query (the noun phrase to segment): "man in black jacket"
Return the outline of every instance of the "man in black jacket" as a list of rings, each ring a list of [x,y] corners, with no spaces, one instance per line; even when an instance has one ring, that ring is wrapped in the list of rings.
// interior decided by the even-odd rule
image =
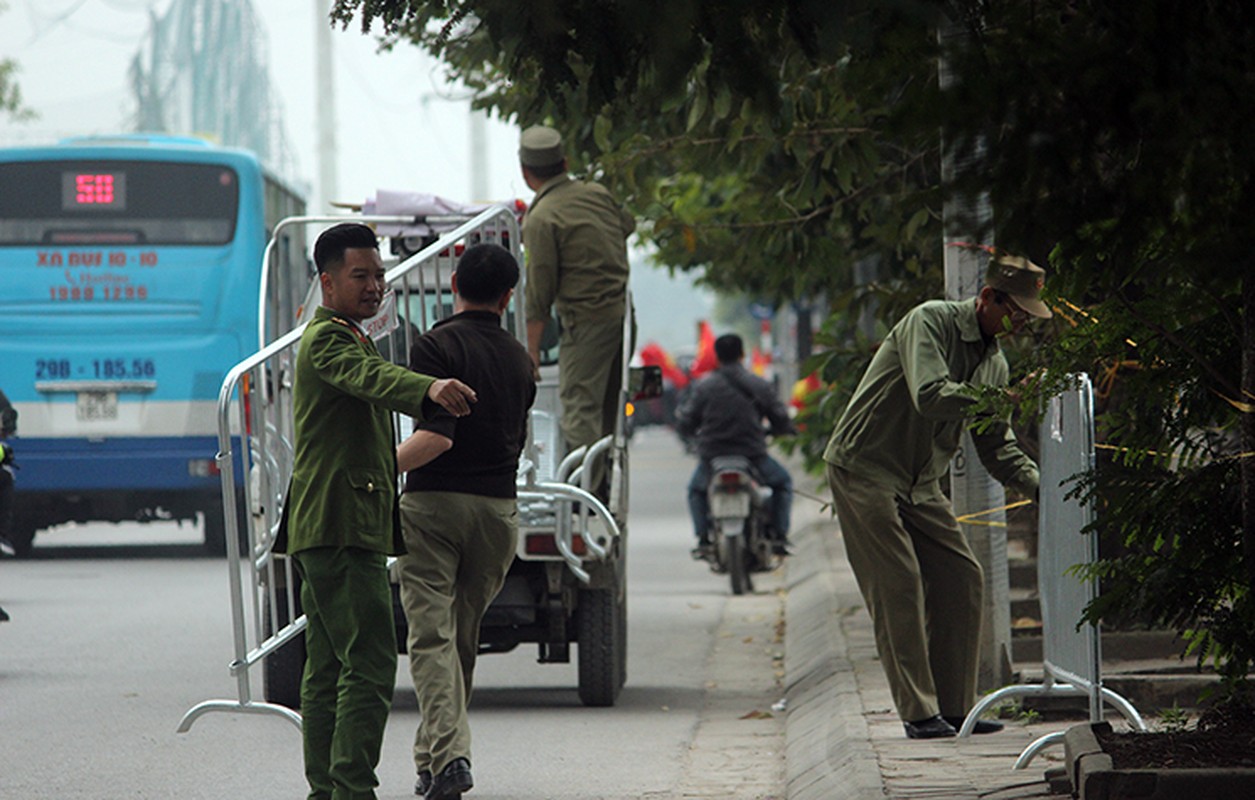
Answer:
[[[502,585],[515,553],[518,534],[516,477],[520,454],[526,444],[528,415],[536,393],[532,362],[525,346],[501,324],[519,277],[519,267],[510,252],[495,244],[480,244],[465,250],[452,277],[456,314],[436,324],[412,344],[410,368],[439,378],[456,376],[474,383],[479,399],[471,416],[459,417],[443,413],[417,424],[414,434],[398,447],[398,468],[408,473],[400,504],[406,553],[399,558],[401,599],[409,622],[408,650],[412,677],[422,717],[413,752],[418,779],[414,791],[430,800],[452,800],[471,788],[471,733],[467,716],[482,616]]]
[[[786,469],[768,454],[763,418],[767,418],[772,436],[792,434],[796,431],[784,405],[768,382],[746,370],[741,364],[744,354],[743,340],[736,334],[726,334],[715,340],[714,347],[719,366],[714,372],[696,384],[677,412],[677,427],[681,435],[695,437],[699,459],[688,486],[688,502],[698,542],[694,557],[703,557],[711,551],[712,544],[708,527],[709,507],[707,488],[710,478],[710,460],[718,456],[739,455],[749,459],[759,480],[772,489],[771,517],[776,550],[782,555],[788,552],[788,533],[792,499],[792,480]]]

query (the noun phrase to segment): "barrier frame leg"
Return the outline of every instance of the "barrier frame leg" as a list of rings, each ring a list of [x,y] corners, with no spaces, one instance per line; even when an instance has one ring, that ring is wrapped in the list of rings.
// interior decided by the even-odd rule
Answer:
[[[303,724],[301,715],[287,707],[270,703],[259,703],[230,700],[207,700],[196,705],[185,714],[176,730],[177,733],[187,733],[199,717],[211,712],[220,712],[278,716],[289,721],[300,731]]]

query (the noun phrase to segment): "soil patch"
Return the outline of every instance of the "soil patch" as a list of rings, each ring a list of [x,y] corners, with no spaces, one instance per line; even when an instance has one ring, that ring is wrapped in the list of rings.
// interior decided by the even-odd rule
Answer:
[[[1197,728],[1178,731],[1150,732],[1116,732],[1108,730],[1096,730],[1095,735],[1102,748],[1111,758],[1114,769],[1247,767],[1255,769],[1255,713],[1249,707],[1235,708],[1214,709],[1200,719]]]

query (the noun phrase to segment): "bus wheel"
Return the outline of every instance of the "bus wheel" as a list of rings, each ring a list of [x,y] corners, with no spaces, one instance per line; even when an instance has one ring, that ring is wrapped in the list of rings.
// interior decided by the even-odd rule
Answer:
[[[203,509],[201,525],[204,537],[204,545],[206,550],[210,555],[225,556],[227,551],[225,518],[223,509],[220,503],[210,504]],[[249,547],[249,538],[248,517],[242,505],[237,512],[237,522],[238,538],[241,554],[246,554]]]
[[[5,537],[13,547],[16,557],[25,558],[30,555],[33,547],[33,541],[37,532],[37,528],[34,522],[26,520],[15,514],[13,522]]]

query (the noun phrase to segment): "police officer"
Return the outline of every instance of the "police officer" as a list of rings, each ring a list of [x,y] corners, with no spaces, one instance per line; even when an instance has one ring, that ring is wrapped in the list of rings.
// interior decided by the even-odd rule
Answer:
[[[559,391],[563,412],[560,427],[569,449],[591,444],[614,430],[621,386],[623,317],[628,313],[626,295],[629,273],[626,240],[635,228],[634,220],[601,185],[570,178],[559,132],[551,128],[537,125],[522,132],[519,152],[522,174],[536,194],[522,224],[522,235],[527,257],[525,299],[529,353],[539,366],[542,335],[554,310],[560,322]],[[603,498],[608,494],[601,462],[593,467],[592,486]]]
[[[315,243],[314,254],[323,299],[302,336],[295,372],[294,400],[295,447],[292,483],[284,513],[288,516],[286,541],[276,542],[276,551],[291,553],[302,580],[301,601],[308,623],[305,636],[307,659],[301,688],[305,773],[311,789],[308,800],[374,800],[378,759],[395,685],[397,650],[386,556],[403,552],[395,485],[396,467],[391,410],[423,420],[433,416],[439,406],[455,416],[468,414],[475,392],[457,379],[424,376],[384,360],[359,324],[376,313],[385,293],[384,271],[374,231],[359,223],[342,223],[325,230]]]

